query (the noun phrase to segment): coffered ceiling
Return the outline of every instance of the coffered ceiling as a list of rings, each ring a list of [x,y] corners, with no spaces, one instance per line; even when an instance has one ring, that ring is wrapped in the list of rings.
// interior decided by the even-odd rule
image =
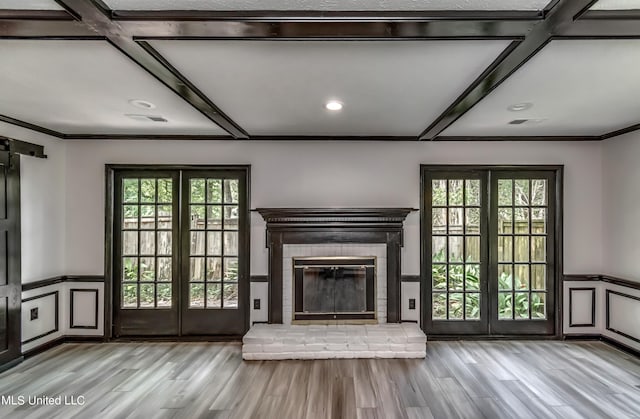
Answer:
[[[640,102],[637,97],[640,92],[640,79],[634,69],[640,65],[640,39],[615,40],[605,39],[601,40],[554,40],[490,94],[443,132],[443,136],[524,136],[541,135],[545,136],[600,135],[637,123],[640,115]],[[520,111],[509,111],[508,107],[515,104],[525,104],[531,108]],[[524,119],[524,123],[513,123]]]
[[[0,90],[2,94],[0,101],[0,114],[5,115],[53,130],[71,134],[93,133],[116,134],[172,134],[221,135],[225,132],[130,60],[108,43],[102,41],[54,40],[0,40]],[[153,104],[155,109],[138,108],[129,102],[140,98]],[[165,120],[157,122],[138,117],[142,115],[156,116]]]
[[[640,83],[636,75],[640,57],[640,0],[487,0],[399,0],[395,2],[359,0],[241,0],[232,2],[219,0],[0,0],[0,120],[67,139],[116,138],[282,139],[297,140],[321,139],[434,140],[510,139],[598,140],[640,128]],[[326,109],[329,101],[339,102],[340,110]]]
[[[151,41],[155,49],[208,96],[216,98],[216,103],[235,121],[252,135],[341,136],[373,135],[378,136],[418,136],[425,127],[425,121],[437,118],[456,97],[509,45],[508,41],[204,41]],[[337,100],[345,106],[340,112],[328,111],[324,106],[329,100]]]

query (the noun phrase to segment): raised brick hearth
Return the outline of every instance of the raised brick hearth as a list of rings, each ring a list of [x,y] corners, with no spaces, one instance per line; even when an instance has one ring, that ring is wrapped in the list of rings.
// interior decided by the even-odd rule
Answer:
[[[426,354],[426,336],[414,322],[395,324],[361,325],[302,325],[258,324],[253,326],[243,339],[243,359],[248,360],[318,359],[355,358],[424,358]]]

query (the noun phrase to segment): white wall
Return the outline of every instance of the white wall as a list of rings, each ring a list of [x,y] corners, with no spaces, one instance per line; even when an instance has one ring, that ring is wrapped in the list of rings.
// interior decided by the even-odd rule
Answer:
[[[603,212],[604,216],[603,227],[603,246],[604,252],[603,273],[629,280],[640,282],[640,234],[638,233],[640,216],[640,133],[635,132],[614,138],[603,142]]]
[[[66,189],[68,193],[67,211],[66,260],[67,274],[103,274],[104,228],[105,163],[167,164],[251,164],[251,207],[420,207],[420,164],[565,164],[564,273],[599,273],[602,267],[602,187],[602,144],[597,142],[448,142],[433,143],[385,142],[257,142],[235,141],[209,142],[183,141],[78,141],[67,143],[67,158]],[[419,215],[416,211],[407,219],[402,274],[419,274]],[[264,225],[259,215],[252,216],[252,235],[251,274],[267,274],[267,253],[264,247]]]
[[[65,143],[48,136],[0,122],[0,135],[45,146],[46,160],[21,155],[21,196],[22,282],[26,283],[65,274]]]

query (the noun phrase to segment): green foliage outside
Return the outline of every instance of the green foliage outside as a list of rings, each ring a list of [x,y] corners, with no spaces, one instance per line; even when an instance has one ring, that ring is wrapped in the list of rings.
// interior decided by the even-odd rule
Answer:
[[[466,291],[480,290],[480,265],[467,265],[463,272],[462,265],[449,265],[449,292],[449,317],[453,319],[462,319],[465,309],[462,290],[462,282],[466,280]],[[529,318],[529,304],[531,304],[531,318],[545,318],[545,303],[541,293],[532,293],[530,300],[528,292],[519,293],[516,289],[514,302],[511,291],[498,293],[498,312],[500,318],[510,319],[515,311],[515,318]],[[434,295],[433,306],[433,312],[434,318],[446,318],[446,266],[433,264],[432,267],[432,279]],[[479,293],[467,293],[466,302],[466,319],[478,319],[480,315],[480,302]],[[514,278],[516,285],[520,281],[519,277],[502,272],[498,278],[498,288],[502,290],[512,290]]]
[[[170,228],[173,197],[173,179],[123,179],[123,216],[129,228],[139,228],[138,217],[142,223],[154,223],[156,207],[158,211],[158,228]],[[157,297],[158,306],[170,306],[172,296],[171,281],[154,283],[156,274],[153,258],[137,257],[123,258],[123,298],[124,306],[137,306],[138,296],[141,306],[153,306],[155,297]],[[206,206],[206,204],[236,204],[239,198],[238,181],[233,179],[226,180],[216,179],[192,179],[190,183],[189,198],[191,204],[191,217],[196,220],[204,220],[206,210],[210,211],[207,215],[210,220],[220,220],[222,216],[221,206]],[[227,307],[237,305],[237,284],[227,283],[238,280],[237,260],[232,260],[224,268],[224,285],[212,283],[207,285],[207,300],[216,307],[223,298]],[[203,306],[205,297],[205,286],[201,283],[192,283],[190,291],[192,305]],[[237,207],[228,207],[229,212],[225,217],[230,219],[237,218]],[[214,277],[213,263],[206,274],[207,278]],[[164,226],[161,219],[163,215],[168,217]],[[150,220],[144,220],[147,216]],[[167,279],[171,277],[169,272]],[[217,305],[212,301],[218,301]]]
[[[221,289],[220,284],[212,284],[208,285],[207,294],[207,299],[210,300],[220,301],[224,290],[225,305],[229,305],[237,301],[237,285],[228,283],[229,282],[237,282],[238,276],[238,268],[237,263],[227,264],[224,274],[225,283]],[[127,284],[128,282],[133,283],[137,282],[138,274],[138,269],[134,258],[125,258],[123,262],[124,277],[123,294],[125,305],[133,305],[137,304],[137,288],[135,284]],[[140,288],[140,299],[141,305],[149,304],[153,306],[154,298],[154,289],[153,284],[143,284]],[[171,286],[170,282],[163,283],[157,282],[157,295],[159,306],[161,301],[171,302]],[[200,305],[204,299],[204,283],[194,283],[189,286],[191,286],[191,298],[193,305]],[[153,283],[155,273],[152,267],[146,266],[141,257],[140,268],[140,282],[148,281]],[[208,272],[207,277],[213,276],[213,272]]]
[[[462,242],[455,235],[480,234],[480,211],[475,208],[481,206],[482,193],[480,180],[471,179],[437,179],[432,181],[432,221],[434,241],[432,273],[433,287],[433,318],[446,318],[447,294],[449,298],[449,319],[477,319],[480,315],[480,288],[479,242],[472,236],[466,236],[466,255],[462,256]],[[529,222],[533,233],[545,233],[546,210],[534,208],[529,216],[528,206],[543,206],[547,204],[547,185],[545,179],[499,179],[497,187],[499,209],[499,232],[508,234],[512,232],[529,234]],[[498,314],[501,319],[528,318],[531,305],[531,318],[545,318],[545,293],[533,293],[529,295],[528,289],[513,289],[528,285],[529,278],[520,278],[518,273],[501,272],[497,278],[499,291],[498,298]],[[534,261],[544,261],[544,240],[532,238]],[[529,240],[516,240],[515,255],[529,255]],[[449,253],[447,256],[447,234],[451,239]],[[478,293],[466,293],[466,307],[463,283],[467,291],[478,291]],[[447,260],[459,262],[460,264],[447,264]],[[447,291],[447,268],[450,288]],[[463,213],[462,207],[467,207]]]

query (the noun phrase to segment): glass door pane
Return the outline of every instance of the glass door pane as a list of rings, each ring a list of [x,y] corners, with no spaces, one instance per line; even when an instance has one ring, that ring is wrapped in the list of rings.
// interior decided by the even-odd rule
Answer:
[[[214,309],[238,309],[238,179],[190,178],[189,183],[190,243],[189,250],[189,308]]]
[[[182,188],[183,214],[182,265],[183,287],[186,291],[182,294],[182,329],[184,334],[234,334],[241,335],[246,329],[246,309],[249,287],[245,261],[247,257],[247,234],[248,230],[247,189],[246,171],[238,170],[195,170],[183,170]]]
[[[486,331],[487,324],[486,319],[485,298],[482,294],[485,282],[483,255],[486,249],[481,237],[485,229],[483,202],[483,191],[485,191],[481,174],[470,172],[447,172],[445,173],[429,173],[425,206],[429,211],[429,265],[430,287],[429,316],[430,330],[442,333],[481,333]]]
[[[157,171],[123,170],[116,172],[114,179],[114,274],[114,310],[115,330],[116,336],[133,335],[174,335],[178,333],[178,320],[177,295],[178,290],[177,251],[176,236],[178,232],[177,212],[178,206],[177,196],[179,184],[177,171]]]
[[[168,309],[172,307],[172,266],[173,184],[172,178],[147,178],[127,177],[122,180],[123,197],[121,206],[122,222],[120,233],[121,237],[122,279],[121,309]]]
[[[551,310],[553,306],[554,268],[554,228],[555,210],[551,204],[555,191],[553,179],[548,172],[496,172],[494,190],[497,205],[494,214],[494,232],[498,240],[494,242],[497,267],[494,271],[492,288],[497,292],[494,307],[496,311],[492,328],[503,333],[548,333],[553,331],[553,315]]]

